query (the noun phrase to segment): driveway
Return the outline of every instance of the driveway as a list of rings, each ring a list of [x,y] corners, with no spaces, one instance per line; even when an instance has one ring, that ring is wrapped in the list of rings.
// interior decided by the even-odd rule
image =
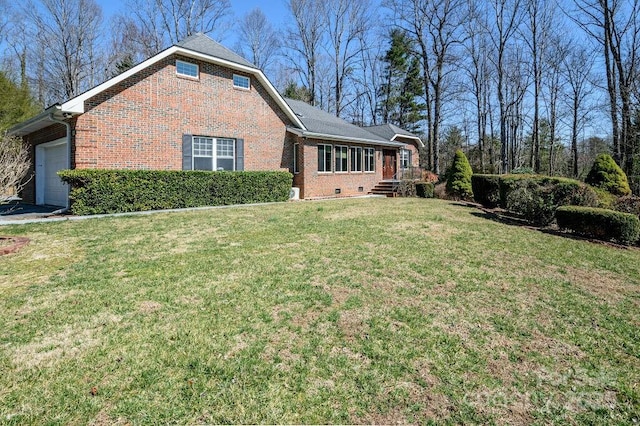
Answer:
[[[0,222],[17,221],[28,219],[33,219],[42,218],[50,216],[53,212],[61,209],[61,207],[51,206],[39,206],[20,203],[15,201],[7,204],[0,205]]]

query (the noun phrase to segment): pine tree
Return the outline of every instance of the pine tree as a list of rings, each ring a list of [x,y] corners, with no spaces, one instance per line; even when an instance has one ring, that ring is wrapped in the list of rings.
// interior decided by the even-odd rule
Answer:
[[[0,96],[0,134],[2,134],[8,129],[14,125],[31,117],[38,113],[39,108],[35,103],[30,94],[28,87],[26,83],[18,86],[2,72],[0,70],[0,92],[3,96]]]
[[[390,34],[391,43],[383,59],[385,66],[382,85],[378,89],[379,95],[381,99],[378,110],[383,122],[395,124],[402,128],[414,132],[418,130],[420,121],[424,119],[424,113],[425,105],[418,102],[419,97],[423,92],[423,83],[419,59],[412,55],[412,41],[404,31],[395,28]]]

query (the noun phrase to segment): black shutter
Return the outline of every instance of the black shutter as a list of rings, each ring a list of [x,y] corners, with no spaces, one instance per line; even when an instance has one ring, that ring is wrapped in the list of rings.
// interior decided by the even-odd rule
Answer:
[[[183,134],[182,139],[182,170],[193,170],[192,159],[192,135],[187,134]]]
[[[238,171],[243,171],[244,169],[244,140],[242,139],[237,139],[236,142],[236,159],[235,170]]]

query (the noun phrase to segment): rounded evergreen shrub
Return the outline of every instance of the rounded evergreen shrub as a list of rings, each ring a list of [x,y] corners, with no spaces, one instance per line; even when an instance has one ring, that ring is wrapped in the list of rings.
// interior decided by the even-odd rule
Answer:
[[[416,191],[416,195],[419,197],[424,198],[433,198],[434,196],[434,184],[430,182],[419,182],[415,184]]]
[[[595,187],[601,188],[617,196],[623,196],[631,194],[631,190],[626,175],[623,170],[619,167],[611,156],[607,154],[599,154],[596,158],[589,173],[586,178],[585,182]]]
[[[448,173],[446,187],[447,193],[451,196],[463,199],[473,199],[473,193],[471,179],[473,173],[469,162],[466,156],[462,150],[458,149],[455,154],[452,165]]]

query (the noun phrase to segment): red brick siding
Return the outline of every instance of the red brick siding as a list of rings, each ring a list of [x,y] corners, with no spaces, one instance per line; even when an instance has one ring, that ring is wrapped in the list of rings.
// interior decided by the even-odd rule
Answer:
[[[298,138],[300,145],[300,161],[301,166],[300,175],[294,176],[294,186],[300,186],[301,198],[334,197],[354,196],[367,194],[378,183],[382,180],[382,152],[379,147],[375,148],[375,172],[331,172],[325,173],[317,171],[318,155],[317,144],[324,144],[346,146],[353,146],[372,147],[367,145],[350,144],[330,141],[314,140],[302,140]],[[349,154],[348,159],[348,169],[352,168]],[[340,194],[336,194],[335,189],[340,189]],[[335,163],[335,149],[332,159]],[[364,189],[358,192],[359,187]]]
[[[66,137],[66,125],[52,123],[52,125],[25,136],[24,139],[29,145],[31,164],[27,179],[30,179],[23,189],[20,195],[25,202],[33,204],[35,203],[35,193],[36,189],[35,180],[35,147],[41,144],[57,140]]]
[[[76,146],[75,164],[77,168],[155,169],[178,170],[182,168],[182,134],[244,139],[245,170],[278,170],[291,168],[291,151],[285,142],[285,127],[290,121],[260,83],[251,75],[251,90],[234,89],[232,79],[233,73],[242,74],[220,66],[190,59],[172,56],[155,64],[88,100],[85,105],[85,114],[78,117],[75,136]],[[175,65],[176,58],[199,65],[199,80],[176,76]]]

